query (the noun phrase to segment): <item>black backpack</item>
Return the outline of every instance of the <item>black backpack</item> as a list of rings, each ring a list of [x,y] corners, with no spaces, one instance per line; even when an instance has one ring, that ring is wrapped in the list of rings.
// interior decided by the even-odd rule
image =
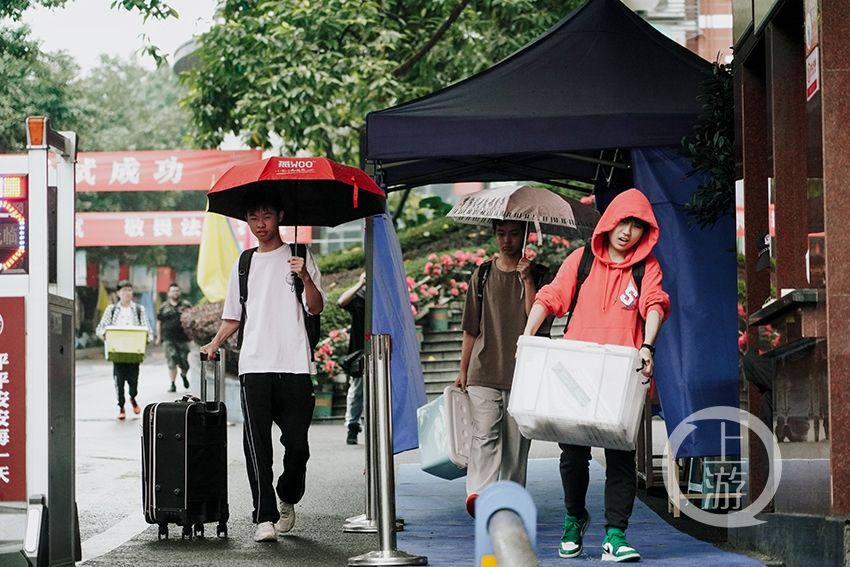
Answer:
[[[593,255],[590,242],[584,248],[579,266],[576,287],[568,312],[565,328],[567,328],[577,303],[580,288],[589,275],[593,264]],[[645,260],[641,260],[632,266],[632,275],[639,295],[640,295],[642,280],[645,270]]]
[[[490,274],[492,267],[493,260],[489,260],[484,262],[479,266],[478,277],[477,297],[479,306],[479,309],[483,309],[483,303],[485,284]],[[532,278],[538,291],[542,286],[549,272],[548,266],[540,264],[532,264]],[[548,317],[541,326],[537,333],[538,336],[548,336],[553,317]],[[479,320],[482,315],[479,311]]]
[[[258,248],[254,247],[243,251],[240,256],[238,264],[239,290],[239,299],[242,309],[241,318],[237,341],[237,347],[241,348],[246,317],[246,305],[248,294],[248,276],[252,258]],[[304,312],[304,324],[311,350],[315,350],[321,335],[320,314],[312,315]],[[297,300],[303,307],[303,296],[304,284],[296,275],[294,279]],[[306,246],[302,244],[289,244],[293,256],[298,256],[306,259]]]

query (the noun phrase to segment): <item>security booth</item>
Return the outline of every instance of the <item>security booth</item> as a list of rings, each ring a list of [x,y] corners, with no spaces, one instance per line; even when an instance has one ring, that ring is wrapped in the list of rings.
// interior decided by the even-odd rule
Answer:
[[[27,118],[27,155],[0,156],[0,519],[3,529],[0,563],[45,566],[73,565],[80,558],[79,531],[75,504],[74,315],[74,240],[76,133],[51,131],[46,117]]]

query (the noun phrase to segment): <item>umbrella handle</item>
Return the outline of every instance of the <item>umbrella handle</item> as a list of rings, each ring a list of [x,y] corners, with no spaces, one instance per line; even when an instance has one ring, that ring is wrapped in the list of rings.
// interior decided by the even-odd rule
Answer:
[[[528,222],[526,222],[525,225],[525,233],[523,242],[522,247],[522,258],[525,259],[526,257],[527,242],[528,232]]]
[[[295,225],[294,228],[294,243],[296,246],[296,251],[297,249],[297,245],[298,241],[297,238],[298,229],[298,225]]]

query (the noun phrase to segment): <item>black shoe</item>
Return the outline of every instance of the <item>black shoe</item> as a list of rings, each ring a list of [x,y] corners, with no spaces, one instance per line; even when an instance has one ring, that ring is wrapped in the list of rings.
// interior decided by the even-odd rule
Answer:
[[[353,426],[349,426],[347,435],[346,440],[347,445],[357,445],[357,438],[361,428],[355,425]]]
[[[183,385],[185,389],[189,389],[190,387],[189,381],[187,376],[184,374],[182,377]]]
[[[176,386],[174,382],[172,382],[168,390],[168,392],[173,393],[177,391],[176,388]]]

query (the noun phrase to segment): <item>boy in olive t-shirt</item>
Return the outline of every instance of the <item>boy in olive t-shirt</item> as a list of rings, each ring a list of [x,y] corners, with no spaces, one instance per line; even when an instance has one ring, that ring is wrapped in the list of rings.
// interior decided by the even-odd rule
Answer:
[[[467,472],[467,511],[474,517],[474,502],[480,492],[489,485],[500,480],[511,480],[524,485],[526,480],[527,459],[530,441],[522,437],[514,420],[507,411],[515,361],[516,341],[522,333],[537,290],[532,273],[533,263],[523,257],[526,224],[515,221],[496,221],[493,228],[500,252],[490,265],[483,292],[479,293],[479,273],[484,264],[473,272],[466,298],[462,322],[463,340],[460,370],[455,385],[469,394],[473,425],[473,435]]]

